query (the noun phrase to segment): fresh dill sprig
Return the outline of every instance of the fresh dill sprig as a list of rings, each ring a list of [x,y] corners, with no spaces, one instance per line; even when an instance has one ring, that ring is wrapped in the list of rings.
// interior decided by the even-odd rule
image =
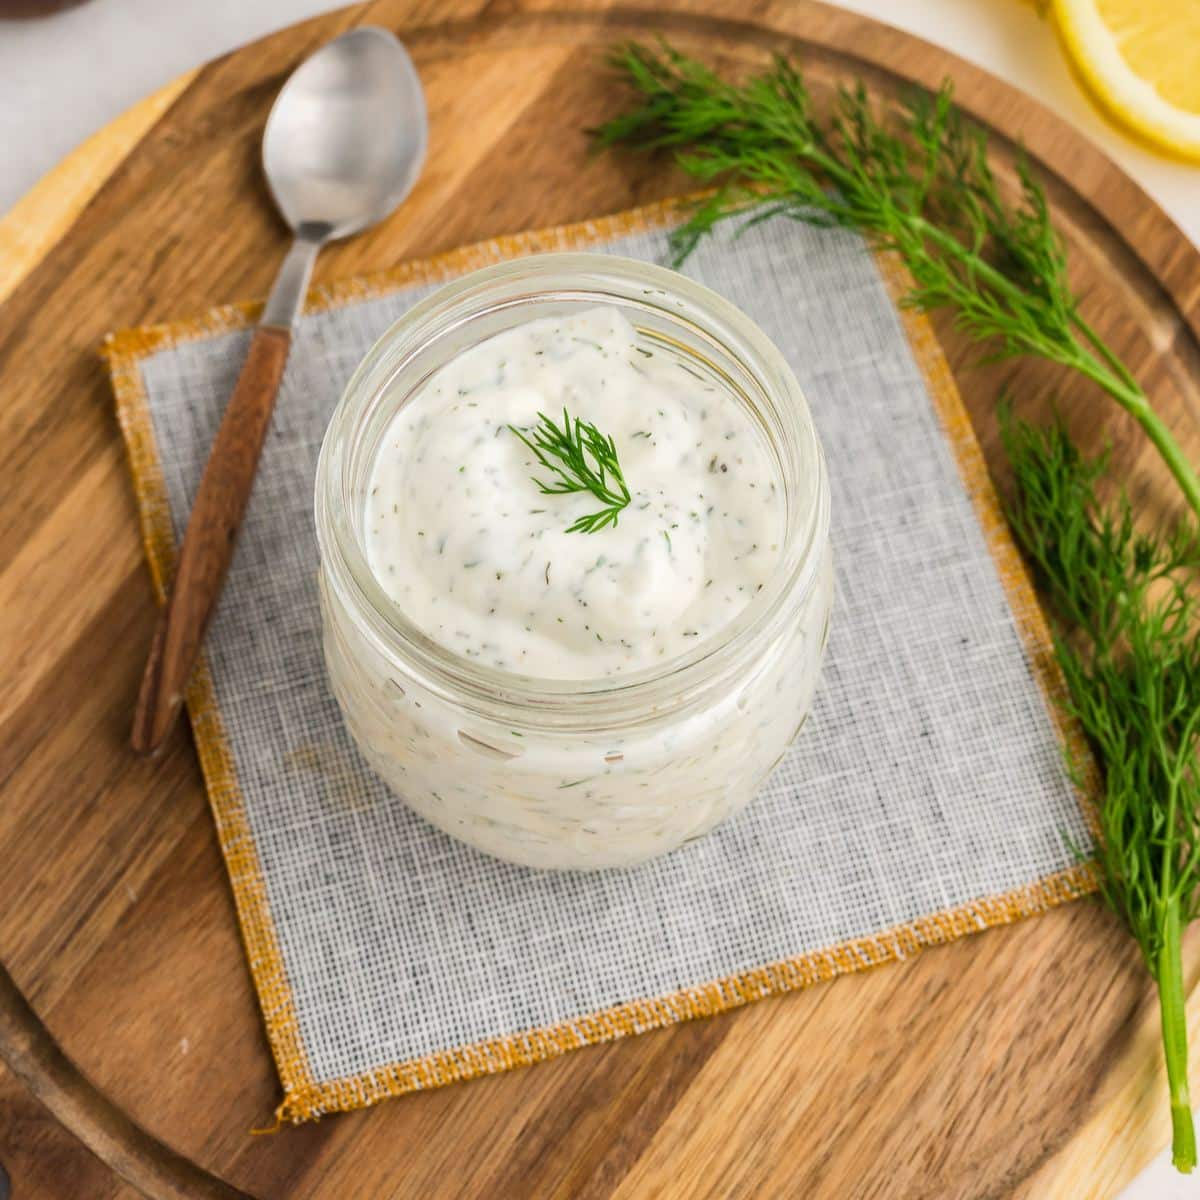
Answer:
[[[854,229],[903,260],[914,282],[904,302],[923,311],[947,310],[960,330],[990,347],[992,359],[1038,356],[1081,373],[1135,418],[1167,464],[1190,507],[1186,519],[1168,536],[1140,533],[1124,497],[1111,510],[1098,505],[1096,488],[1105,464],[1083,459],[1064,432],[1009,424],[1005,437],[1018,488],[1011,523],[1061,618],[1077,631],[1055,637],[1074,712],[1104,765],[1097,852],[1104,897],[1132,932],[1159,989],[1177,1168],[1191,1170],[1197,1156],[1188,1090],[1186,1031],[1180,944],[1181,929],[1200,914],[1200,610],[1200,477],[1129,369],[1084,318],[1068,277],[1065,246],[1053,226],[1045,194],[1023,156],[1017,162],[1019,195],[1011,200],[1002,192],[988,162],[986,134],[961,119],[947,83],[936,95],[914,94],[894,118],[877,115],[862,84],[840,89],[828,118],[818,116],[799,70],[784,58],[742,84],[727,83],[708,68],[661,43],[657,50],[631,43],[614,50],[613,63],[638,95],[631,107],[593,132],[600,145],[675,150],[678,163],[697,180],[718,188],[671,237],[677,266],[718,222],[744,215],[751,224],[781,214],[811,225]]]
[[[593,131],[599,145],[675,150],[681,167],[701,182],[721,185],[671,237],[676,264],[686,258],[701,237],[724,219],[751,214],[752,223],[780,214],[815,225],[853,228],[902,258],[915,282],[904,302],[925,311],[948,310],[961,330],[992,345],[992,358],[1036,355],[1077,371],[1096,383],[1138,421],[1166,462],[1194,512],[1200,516],[1200,477],[1128,368],[1083,317],[1068,278],[1065,248],[1052,223],[1045,195],[1024,158],[1017,160],[1021,196],[1014,202],[1005,198],[989,165],[985,131],[966,123],[953,103],[949,82],[935,95],[914,92],[894,121],[878,117],[862,84],[840,89],[830,117],[818,118],[800,71],[782,56],[765,72],[736,85],[663,43],[657,51],[634,43],[615,48],[611,60],[639,96],[630,108]]]
[[[510,424],[510,429],[534,455],[538,462],[553,474],[551,483],[532,477],[543,494],[567,494],[587,491],[603,503],[603,508],[576,519],[565,531],[592,533],[617,525],[619,514],[630,502],[631,494],[624,478],[613,439],[602,434],[595,425],[570,416],[564,407],[561,429],[549,416],[539,412],[539,421],[528,434]]]
[[[1085,460],[1060,426],[1042,430],[1004,418],[1001,426],[1017,489],[1009,520],[1054,609],[1076,633],[1070,637],[1056,630],[1056,651],[1070,692],[1069,706],[1104,763],[1104,788],[1099,804],[1097,853],[1103,897],[1133,934],[1158,988],[1171,1104],[1174,1163],[1189,1172],[1197,1160],[1189,1092],[1186,1017],[1180,942],[1182,929],[1200,914],[1200,604],[1195,588],[1200,581],[1200,524],[1190,514],[1167,534],[1139,532],[1127,497],[1107,510],[1098,503],[1096,490],[1106,459]]]

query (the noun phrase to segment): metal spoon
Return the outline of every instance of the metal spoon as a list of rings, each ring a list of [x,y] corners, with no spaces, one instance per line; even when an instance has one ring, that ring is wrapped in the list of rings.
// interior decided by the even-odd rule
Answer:
[[[358,233],[390,214],[409,193],[420,171],[427,146],[428,126],[423,92],[412,61],[398,40],[385,30],[369,27],[352,30],[321,48],[294,71],[276,99],[264,132],[263,163],[271,194],[296,238],[280,269],[216,437],[192,509],[171,594],[159,620],[139,694],[131,739],[134,749],[145,754],[158,749],[173,724],[232,557],[234,539],[246,507],[289,350],[291,338],[318,251],[328,241]]]

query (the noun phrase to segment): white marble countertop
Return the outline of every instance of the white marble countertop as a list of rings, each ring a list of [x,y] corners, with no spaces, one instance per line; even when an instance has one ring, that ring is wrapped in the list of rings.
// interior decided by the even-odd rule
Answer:
[[[140,98],[189,69],[251,39],[339,5],[328,0],[154,0],[93,0],[82,7],[40,20],[0,21],[0,214],[81,141]],[[982,66],[1042,101],[1094,139],[1161,204],[1193,241],[1200,245],[1200,205],[1195,204],[1200,169],[1153,155],[1106,123],[1082,94],[1066,66],[1053,33],[1030,4],[1015,0],[845,0],[843,6],[888,21]],[[1123,1195],[1122,1200],[1200,1200],[1200,1173],[1185,1178],[1172,1171],[1165,1152]]]

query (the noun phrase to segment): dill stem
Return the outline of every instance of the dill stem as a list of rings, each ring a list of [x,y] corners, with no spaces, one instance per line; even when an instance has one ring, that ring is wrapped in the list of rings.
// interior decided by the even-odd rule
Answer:
[[[1172,896],[1166,901],[1162,944],[1156,964],[1164,1054],[1168,1079],[1172,1127],[1172,1161],[1177,1170],[1188,1173],[1196,1166],[1196,1144],[1189,1089],[1186,1012],[1181,949],[1181,918],[1179,897]]]
[[[1084,336],[1088,342],[1108,365],[1130,388],[1141,392],[1140,386],[1126,365],[1093,328],[1078,312],[1073,312],[1071,317],[1072,323]]]
[[[1095,353],[1076,342],[1072,365],[1099,386],[1137,421],[1168,467],[1194,513],[1200,518],[1200,476],[1169,428],[1153,409],[1146,395],[1126,366],[1083,318],[1075,314],[1071,322],[1090,345]],[[1022,298],[1021,290],[998,270],[962,245],[958,240],[924,218],[916,216],[911,223],[923,236],[951,255],[969,263],[970,270],[996,291],[1019,303]]]
[[[1200,476],[1167,425],[1154,410],[1145,394],[1135,383],[1131,386],[1113,374],[1080,346],[1078,360],[1073,364],[1080,372],[1097,384],[1137,421],[1168,467],[1194,513],[1200,518]]]
[[[1196,1166],[1196,1149],[1188,1073],[1187,1030],[1181,943],[1181,900],[1175,885],[1178,851],[1175,834],[1178,812],[1179,778],[1170,778],[1162,852],[1161,881],[1161,941],[1155,965],[1158,986],[1164,1057],[1167,1071],[1172,1127],[1172,1161],[1177,1170],[1188,1173]],[[1155,729],[1162,743],[1162,730],[1160,726]]]
[[[1135,402],[1125,403],[1118,394],[1110,390],[1110,394],[1134,416],[1171,471],[1195,514],[1200,518],[1200,476],[1166,425],[1155,412],[1144,395],[1138,393]]]

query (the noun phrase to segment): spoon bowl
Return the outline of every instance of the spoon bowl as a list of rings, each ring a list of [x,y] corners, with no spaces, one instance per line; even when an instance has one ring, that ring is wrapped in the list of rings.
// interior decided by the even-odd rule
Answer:
[[[263,166],[270,191],[283,217],[295,232],[314,241],[348,237],[382,220],[406,198],[420,173],[428,143],[428,121],[423,91],[413,63],[400,41],[384,30],[369,27],[352,30],[322,47],[294,71],[280,92],[268,118],[263,141]]]

